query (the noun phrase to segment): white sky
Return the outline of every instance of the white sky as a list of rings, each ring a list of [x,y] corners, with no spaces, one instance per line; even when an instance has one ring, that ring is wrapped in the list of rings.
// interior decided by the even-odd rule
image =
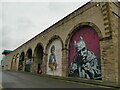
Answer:
[[[3,50],[7,49],[12,50],[16,49],[16,48],[32,38],[50,26],[61,19],[75,10],[90,0],[1,0],[0,3],[0,60],[2,59],[2,55],[1,54]]]

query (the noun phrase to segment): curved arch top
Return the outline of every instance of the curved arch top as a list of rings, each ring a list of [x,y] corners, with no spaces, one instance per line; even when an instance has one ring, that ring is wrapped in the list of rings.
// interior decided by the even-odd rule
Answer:
[[[73,27],[71,31],[69,33],[66,39],[65,43],[65,47],[68,48],[68,44],[70,39],[74,33],[75,32],[77,32],[75,31],[82,27],[84,26],[88,26],[92,28],[97,32],[99,39],[99,40],[103,38],[103,36],[100,30],[97,26],[98,25],[93,24],[95,23],[89,22],[83,22],[81,23],[80,23]]]
[[[41,47],[42,51],[44,51],[44,49],[43,44],[39,42],[39,44],[38,42],[34,49],[33,56],[34,57],[35,57],[37,49],[40,47]],[[45,52],[43,52],[43,53],[44,53]]]
[[[36,47],[40,46],[44,47],[42,43],[40,42],[38,43],[37,43],[34,50],[36,49]],[[44,48],[43,47],[43,49],[44,49]]]
[[[31,48],[29,48],[26,53],[27,58],[32,58],[32,53],[33,53]]]
[[[48,50],[47,50],[50,45],[54,40],[59,39],[61,41],[62,47],[63,48],[64,47],[63,42],[60,36],[56,35],[53,35],[48,41],[47,45],[46,43],[45,53],[47,53]]]
[[[19,53],[17,53],[15,57],[15,63],[18,58],[19,60]]]
[[[21,57],[24,56],[25,58],[25,52],[23,50],[20,54],[19,58],[21,61]]]

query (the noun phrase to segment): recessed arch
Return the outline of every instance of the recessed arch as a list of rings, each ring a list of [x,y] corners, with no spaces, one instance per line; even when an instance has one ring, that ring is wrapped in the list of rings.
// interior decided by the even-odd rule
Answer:
[[[14,54],[11,62],[11,70],[15,69],[14,68],[14,66],[15,56]]]
[[[29,48],[26,53],[26,55],[27,59],[31,59],[32,57],[32,50],[33,49]]]
[[[34,66],[34,72],[39,73],[40,69],[41,71],[41,66],[43,62],[43,58],[44,52],[43,53],[44,50],[43,45],[40,43],[38,43],[35,48],[34,53],[34,60],[33,58],[34,62],[33,60]]]
[[[50,75],[53,75],[62,76],[62,54],[63,44],[62,39],[57,35],[55,35],[51,37],[48,42],[46,47],[46,51],[45,52],[47,56],[46,59],[46,73]]]
[[[19,53],[17,53],[15,57],[15,61],[14,61],[16,64],[18,57],[19,59]]]
[[[19,53],[17,53],[15,57],[15,62],[14,60],[15,67],[16,72],[18,69],[19,57]]]
[[[73,29],[69,34],[68,38],[66,40],[65,45],[67,49],[68,47],[68,75],[71,76],[76,76],[81,78],[94,79],[101,79],[101,65],[100,61],[101,57],[100,46],[100,40],[102,37],[102,35],[99,29],[92,23],[82,23],[80,24],[79,24],[73,28]],[[89,68],[88,68],[89,70],[86,70],[84,66],[88,66],[89,63]],[[73,68],[76,64],[76,68],[77,69]],[[92,69],[91,68],[92,72],[91,70],[90,72],[90,66]]]
[[[85,26],[87,26],[92,27],[97,33],[100,41],[103,37],[103,36],[99,28],[98,27],[98,26],[91,22],[83,22],[81,23],[80,23],[73,27],[69,33],[65,41],[65,48],[68,48],[68,46],[70,39],[74,33],[75,32],[77,32],[75,31],[82,27]]]
[[[33,49],[29,48],[26,53],[26,57],[25,66],[25,72],[31,72],[32,59],[32,50]]]
[[[25,61],[25,55],[24,51],[22,52],[21,53],[19,58],[19,62],[18,69],[20,71],[24,71]]]
[[[45,52],[47,55],[48,51],[47,53],[48,49],[48,48],[52,42],[56,39],[60,40],[61,44],[62,44],[62,48],[64,48],[63,42],[61,38],[59,38],[61,37],[57,35],[53,35],[49,40],[46,46]]]

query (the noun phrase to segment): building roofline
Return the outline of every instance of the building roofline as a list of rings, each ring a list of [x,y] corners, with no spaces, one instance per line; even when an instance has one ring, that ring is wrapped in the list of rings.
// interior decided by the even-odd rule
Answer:
[[[5,50],[1,53],[4,55],[8,54],[13,51],[11,50]]]

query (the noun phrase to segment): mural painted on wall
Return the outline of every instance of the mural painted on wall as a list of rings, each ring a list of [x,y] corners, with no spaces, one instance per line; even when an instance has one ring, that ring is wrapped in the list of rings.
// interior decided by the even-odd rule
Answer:
[[[56,70],[57,66],[57,64],[55,52],[55,46],[53,45],[50,50],[51,52],[50,57],[49,55],[49,60],[48,65],[49,63],[49,69],[50,67],[51,71]]]
[[[48,56],[47,69],[47,74],[61,76],[62,74],[62,54],[61,49],[62,51],[62,46],[60,40],[55,40],[50,44]]]
[[[100,57],[100,49],[99,38],[97,32],[92,28],[88,26],[85,26],[76,31],[72,37],[71,38],[69,45],[69,55],[68,59],[69,71],[68,75],[70,76],[74,76],[83,78],[92,79],[101,79],[101,74]]]

